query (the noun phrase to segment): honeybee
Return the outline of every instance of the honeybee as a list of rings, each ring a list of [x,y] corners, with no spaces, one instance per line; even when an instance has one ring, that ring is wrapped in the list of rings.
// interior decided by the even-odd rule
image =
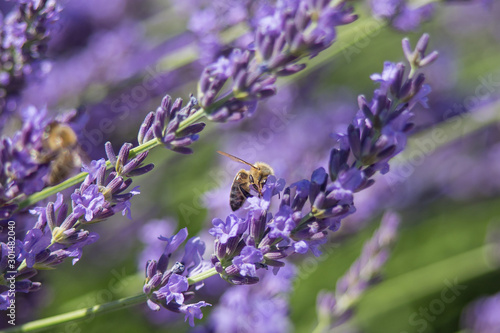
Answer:
[[[42,163],[50,163],[50,172],[48,176],[48,184],[53,185],[57,184],[64,180],[75,168],[81,167],[82,161],[81,157],[82,152],[78,144],[78,139],[76,134],[72,128],[68,125],[57,121],[52,121],[45,129],[42,139],[43,151],[39,159]]]
[[[262,196],[262,190],[266,182],[269,175],[274,175],[273,169],[267,164],[263,162],[256,162],[253,164],[247,162],[239,158],[224,152],[218,151],[217,152],[222,155],[228,157],[235,161],[245,164],[252,168],[248,171],[244,169],[239,170],[234,179],[231,187],[230,196],[230,204],[232,211],[236,211],[242,206],[246,199],[253,196],[250,192],[252,189],[259,193],[259,197]]]

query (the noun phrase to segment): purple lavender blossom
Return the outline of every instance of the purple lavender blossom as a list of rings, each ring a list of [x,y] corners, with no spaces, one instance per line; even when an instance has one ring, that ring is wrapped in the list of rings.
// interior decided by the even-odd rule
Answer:
[[[263,256],[262,252],[254,247],[250,246],[245,246],[241,251],[240,255],[233,258],[233,264],[236,269],[238,269],[239,273],[243,276],[247,276],[254,277],[256,276],[256,264],[261,262],[263,260]]]
[[[109,142],[106,146],[106,151],[114,169],[107,173],[105,159],[92,162],[83,168],[88,174],[80,186],[71,195],[71,212],[69,212],[68,205],[63,202],[63,195],[58,193],[56,202],[49,202],[46,207],[36,207],[31,211],[34,215],[38,215],[38,219],[34,227],[27,232],[22,243],[15,245],[18,253],[16,257],[17,279],[26,269],[44,269],[53,268],[69,257],[73,257],[73,264],[80,260],[84,247],[98,240],[98,235],[81,228],[83,225],[99,222],[106,219],[120,211],[130,217],[130,199],[138,193],[137,188],[127,191],[132,182],[132,177],[146,173],[153,169],[152,165],[143,165],[147,152],[130,157],[131,144],[124,144],[116,156]],[[37,131],[26,130],[15,137],[21,142],[30,142],[31,135]],[[34,291],[39,288],[39,283],[37,288],[29,289],[29,291]],[[3,270],[1,275],[5,276],[7,270]],[[37,274],[36,270],[32,276]]]
[[[228,240],[233,237],[237,237],[242,235],[245,230],[247,229],[248,223],[247,221],[240,219],[234,215],[229,215],[226,219],[225,223],[219,219],[214,219],[212,222],[215,227],[210,229],[209,233],[220,241],[221,244],[227,244]]]
[[[495,333],[499,331],[500,323],[500,318],[498,315],[500,312],[500,293],[489,297],[483,297],[469,305],[465,310],[462,316],[462,326],[467,329],[469,329],[476,333]]]
[[[194,328],[194,319],[201,319],[203,318],[203,314],[201,310],[202,307],[211,306],[211,304],[207,303],[204,301],[199,301],[199,302],[192,304],[184,304],[179,307],[180,312],[185,314],[185,321],[189,321],[189,325]]]
[[[268,2],[263,0],[252,1],[246,0],[232,0],[218,1],[197,0],[193,1],[174,1],[174,4],[179,11],[183,12],[189,16],[188,29],[195,35],[200,51],[200,62],[205,65],[212,63],[226,50],[231,47],[246,48],[249,43],[252,42],[252,31],[244,34],[228,45],[223,42],[222,37],[222,33],[228,29],[242,23],[247,23],[254,30],[257,22],[261,17],[266,16],[272,12],[272,8]]]
[[[183,101],[180,97],[174,101],[168,94],[163,99],[160,107],[158,107],[155,113],[152,112],[147,115],[138,133],[138,139],[139,145],[155,138],[164,144],[166,148],[179,153],[188,154],[192,154],[192,149],[187,147],[199,138],[198,133],[204,129],[205,123],[199,123],[191,124],[181,131],[178,131],[181,122],[191,116],[197,111],[196,107],[198,103],[196,99],[192,96],[187,104],[183,107]]]
[[[398,226],[400,221],[398,216],[393,213],[386,213],[382,219],[379,229],[374,234],[364,245],[361,255],[351,266],[344,276],[339,279],[334,293],[326,292],[322,292],[318,295],[317,302],[317,311],[320,322],[328,322],[331,327],[337,326],[349,319],[352,315],[352,308],[359,299],[361,295],[368,288],[378,281],[377,277],[384,266],[389,256],[389,250],[396,238]]]
[[[188,277],[205,270],[208,269],[207,263],[201,259],[205,248],[204,244],[197,238],[191,238],[186,246],[184,255],[181,261],[175,262],[171,268],[167,269],[172,255],[187,237],[187,229],[185,228],[171,237],[160,237],[160,240],[168,242],[158,261],[154,260],[149,260],[146,266],[146,281],[143,289],[144,293],[148,295],[148,305],[152,310],[159,311],[161,306],[174,312],[180,312],[185,314],[185,320],[189,320],[190,325],[194,327],[194,318],[201,319],[202,315],[200,308],[211,305],[202,301],[195,304],[184,304],[194,297],[194,292],[199,286],[199,284],[189,285]]]
[[[55,0],[48,0],[38,1],[31,0],[19,2],[5,18],[0,19],[0,59],[2,59],[0,69],[0,114],[2,119],[0,121],[0,127],[4,126],[6,119],[6,113],[11,112],[17,108],[17,98],[25,82],[26,76],[38,71],[44,71],[45,66],[35,63],[43,58],[47,47],[47,43],[50,33],[50,26],[57,20],[60,9]]]
[[[430,19],[434,12],[434,4],[426,4],[420,7],[414,8],[407,0],[371,0],[371,6],[373,14],[376,18],[379,18],[389,20],[391,24],[395,29],[403,31],[413,31],[417,30],[422,22]]]
[[[210,66],[205,69],[200,79],[198,89],[198,98],[200,105],[208,114],[208,118],[212,120],[222,122],[241,119],[244,115],[252,115],[259,100],[274,95],[276,91],[275,81],[278,76],[290,75],[298,72],[305,68],[305,64],[296,64],[300,59],[307,56],[313,57],[331,45],[336,37],[335,27],[353,22],[356,18],[351,9],[342,1],[333,8],[328,1],[314,3],[310,1],[305,0],[296,2],[278,1],[276,9],[274,13],[260,20],[256,31],[253,49],[243,51],[235,48],[227,59],[231,62],[232,68],[230,77],[214,71]],[[231,88],[232,93],[228,95],[221,91],[229,77],[232,81]]]

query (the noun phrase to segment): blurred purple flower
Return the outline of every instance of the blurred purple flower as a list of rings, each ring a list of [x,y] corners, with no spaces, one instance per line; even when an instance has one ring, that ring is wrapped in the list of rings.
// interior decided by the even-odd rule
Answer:
[[[417,30],[422,22],[430,19],[434,12],[434,4],[426,4],[415,9],[410,2],[406,0],[372,0],[370,1],[372,12],[375,17],[389,20],[391,24],[395,29],[403,31],[412,31]]]
[[[243,332],[279,333],[290,332],[292,327],[289,317],[288,295],[292,289],[292,285],[295,274],[295,269],[292,264],[288,264],[275,275],[272,272],[260,270],[259,275],[262,281],[257,285],[250,285],[238,286],[230,288],[222,295],[220,303],[216,306],[210,316],[206,329],[218,332],[236,333]]]
[[[0,66],[0,129],[4,126],[8,115],[18,108],[18,98],[27,76],[32,75],[44,75],[48,66],[39,61],[44,57],[47,47],[47,41],[51,32],[50,27],[58,19],[60,8],[55,0],[42,1],[32,0],[25,0],[17,3],[6,16],[0,18],[0,57],[1,61]]]
[[[500,313],[500,293],[489,297],[483,297],[469,305],[465,310],[462,316],[462,323],[463,328],[472,330],[475,333],[496,333],[500,332],[500,318],[498,314]]]

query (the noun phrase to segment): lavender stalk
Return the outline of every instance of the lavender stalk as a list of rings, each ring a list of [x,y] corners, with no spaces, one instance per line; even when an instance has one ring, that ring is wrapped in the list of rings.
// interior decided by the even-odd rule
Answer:
[[[334,293],[328,292],[319,292],[317,301],[318,324],[314,332],[323,332],[329,329],[344,323],[352,316],[352,310],[358,300],[365,291],[379,281],[378,277],[390,254],[390,249],[396,239],[398,226],[400,221],[398,216],[392,213],[386,213],[381,222],[379,229],[375,231],[374,235],[364,245],[361,255],[351,266],[344,276],[339,279]]]
[[[30,0],[26,1],[20,1],[8,15],[4,18],[0,16],[0,59],[2,59],[0,67],[0,114],[2,119],[0,122],[2,128],[6,119],[6,112],[11,112],[17,108],[17,103],[16,99],[25,83],[26,76],[37,70],[42,71],[35,62],[43,58],[45,53],[50,32],[49,26],[57,21],[60,8],[55,0],[47,0],[37,1]]]

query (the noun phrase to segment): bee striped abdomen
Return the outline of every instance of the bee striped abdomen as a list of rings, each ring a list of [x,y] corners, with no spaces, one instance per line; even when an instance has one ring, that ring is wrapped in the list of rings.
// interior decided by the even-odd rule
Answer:
[[[246,170],[240,170],[233,181],[230,194],[230,204],[232,211],[238,210],[243,204],[246,198],[253,196],[249,192],[245,187],[249,176]]]

